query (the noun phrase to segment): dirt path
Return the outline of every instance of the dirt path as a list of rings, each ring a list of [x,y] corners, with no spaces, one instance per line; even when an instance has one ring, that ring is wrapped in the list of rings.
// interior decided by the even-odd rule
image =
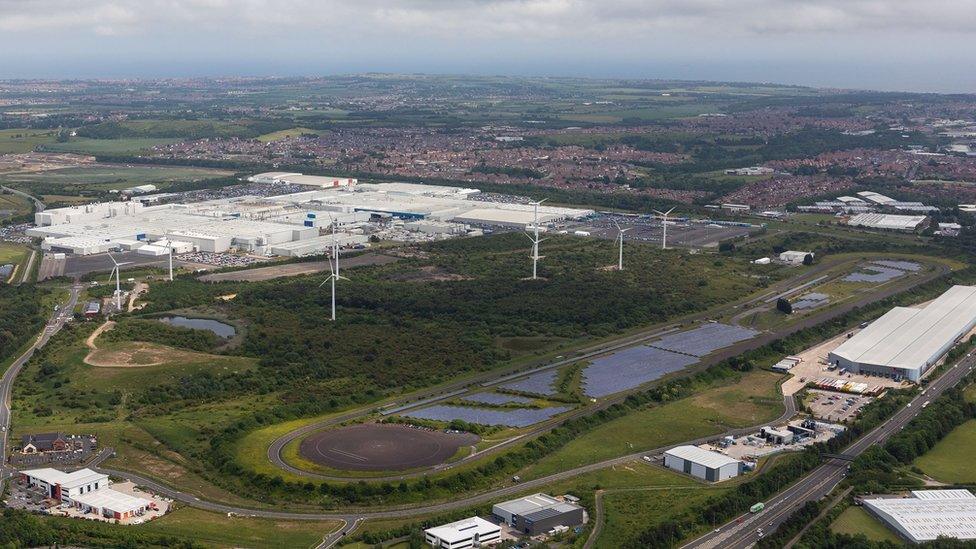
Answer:
[[[135,285],[129,296],[127,311],[132,313],[135,309],[135,302],[138,297],[144,292],[148,289],[148,285],[143,282],[139,282],[135,284]]]
[[[104,331],[112,329],[115,325],[115,321],[107,321],[100,326],[86,339],[85,343],[88,348],[93,351],[98,350],[98,348],[95,343],[95,341]],[[87,363],[87,357],[86,360]]]

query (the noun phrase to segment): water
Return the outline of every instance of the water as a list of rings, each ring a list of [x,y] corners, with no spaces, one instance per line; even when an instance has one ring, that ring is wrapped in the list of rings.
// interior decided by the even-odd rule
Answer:
[[[162,317],[158,320],[176,326],[193,329],[209,330],[219,337],[224,338],[232,338],[236,333],[236,329],[232,326],[212,319],[196,318],[191,318],[180,316]]]

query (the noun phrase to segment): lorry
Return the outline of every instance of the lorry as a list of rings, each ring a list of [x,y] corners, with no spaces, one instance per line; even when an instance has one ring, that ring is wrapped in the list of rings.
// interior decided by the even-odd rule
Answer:
[[[764,503],[760,502],[759,502],[750,507],[750,512],[756,514],[754,513],[758,513],[764,509]]]

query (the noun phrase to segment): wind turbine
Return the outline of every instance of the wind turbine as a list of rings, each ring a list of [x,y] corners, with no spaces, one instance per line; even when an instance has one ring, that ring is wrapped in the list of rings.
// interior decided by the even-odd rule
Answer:
[[[668,215],[677,207],[673,207],[666,212],[661,212],[657,210],[654,210],[655,213],[659,215],[662,219],[662,226],[663,230],[662,239],[662,250],[666,249],[667,227],[668,219]]]
[[[323,286],[326,282],[331,282],[331,320],[336,321],[336,281],[340,279],[349,280],[348,278],[339,275],[339,249],[338,240],[336,234],[336,227],[333,220],[332,229],[333,241],[331,255],[329,259],[330,275],[327,279],[320,284],[319,287]],[[333,258],[336,264],[333,267]]]
[[[623,248],[624,232],[631,230],[632,227],[623,230],[615,220],[613,224],[617,227],[618,233],[617,240],[619,240],[618,270],[619,271],[623,271]]]
[[[533,236],[525,235],[529,238],[533,245],[532,250],[532,254],[530,257],[533,261],[532,278],[533,280],[537,279],[537,263],[541,256],[539,256],[539,244],[542,240],[539,236],[538,207],[548,199],[544,199],[536,202],[530,202],[533,207],[534,214],[533,229],[534,233]]]
[[[113,262],[114,266],[110,275],[109,282],[111,282],[111,278],[114,273],[115,277],[116,283],[116,288],[114,295],[116,302],[116,306],[117,310],[121,311],[121,293],[122,295],[120,284],[120,267],[123,265],[130,264],[131,262],[118,263],[112,254],[108,252],[108,255]]]

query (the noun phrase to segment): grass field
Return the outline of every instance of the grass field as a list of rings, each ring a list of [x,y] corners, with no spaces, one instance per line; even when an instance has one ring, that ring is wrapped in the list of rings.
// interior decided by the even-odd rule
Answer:
[[[29,152],[39,145],[49,144],[56,141],[57,131],[45,129],[41,130],[29,129],[9,129],[5,130],[0,130],[0,154],[19,153]]]
[[[878,542],[892,542],[900,545],[904,542],[883,524],[871,515],[861,507],[851,506],[844,510],[830,526],[831,530],[837,533],[852,535],[864,535],[870,540]]]
[[[782,411],[782,402],[777,388],[782,376],[766,371],[755,371],[744,375],[738,382],[710,389],[688,398],[636,412],[609,422],[579,437],[551,455],[547,456],[525,470],[522,477],[531,478],[646,449],[662,446],[713,434],[729,429],[757,424],[778,417]]]
[[[973,467],[972,459],[976,452],[976,420],[970,420],[954,429],[930,450],[915,460],[915,464],[927,474],[937,480],[949,483],[969,484],[976,483],[976,471]]]
[[[84,189],[100,191],[118,190],[137,185],[154,184],[162,189],[174,182],[191,181],[226,176],[231,172],[202,168],[174,167],[122,166],[101,164],[92,166],[64,168],[42,172],[25,174],[9,174],[0,176],[0,183],[21,187],[28,187],[39,184],[49,187],[56,186],[65,190]]]
[[[0,221],[13,217],[32,213],[32,205],[29,200],[22,196],[14,194],[0,194]]]
[[[180,141],[175,138],[133,138],[111,139],[95,139],[79,137],[75,137],[64,143],[47,143],[43,145],[43,150],[53,152],[63,152],[92,155],[109,154],[133,154],[160,145],[164,145]]]
[[[319,135],[323,132],[319,130],[315,130],[303,127],[298,127],[274,132],[261,135],[257,137],[258,140],[266,143],[292,137],[297,137],[306,134]]]

